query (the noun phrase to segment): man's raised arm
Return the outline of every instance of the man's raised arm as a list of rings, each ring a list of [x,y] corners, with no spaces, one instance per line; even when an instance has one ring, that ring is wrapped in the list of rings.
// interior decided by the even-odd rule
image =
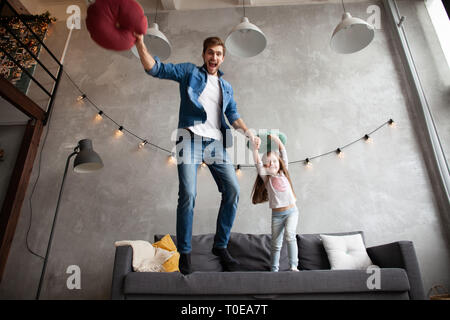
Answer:
[[[245,123],[242,118],[239,118],[233,122],[232,125],[235,130],[237,130],[241,129],[243,134],[255,145],[256,149],[259,149],[261,143],[261,139],[257,136],[254,135],[251,130],[248,129]]]
[[[156,62],[155,61],[151,54],[149,53],[143,40],[143,35],[135,34],[133,35],[135,35],[137,39],[135,44],[142,64],[145,70],[148,71],[152,69]]]

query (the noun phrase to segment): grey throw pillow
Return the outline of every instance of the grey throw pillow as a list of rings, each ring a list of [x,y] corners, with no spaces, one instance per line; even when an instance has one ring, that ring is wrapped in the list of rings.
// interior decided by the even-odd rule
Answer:
[[[331,269],[327,254],[323,245],[319,234],[297,234],[298,253],[299,263],[299,270],[318,270]],[[339,236],[337,235],[348,235],[361,234],[364,242],[364,236],[362,231],[352,231],[354,232],[334,233],[322,233],[322,234]]]
[[[270,271],[271,267],[270,263],[271,255],[271,235],[267,234],[251,234],[233,233],[232,231],[228,245],[228,250],[233,257],[239,261],[242,267],[242,271]],[[289,264],[286,241],[283,241],[283,244],[280,257],[279,271],[285,271],[289,270]]]

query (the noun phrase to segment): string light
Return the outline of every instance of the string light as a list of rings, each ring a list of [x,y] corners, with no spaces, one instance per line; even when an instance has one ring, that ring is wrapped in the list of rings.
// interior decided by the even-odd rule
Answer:
[[[103,112],[98,106],[87,97],[70,77],[64,69],[63,71],[67,76],[72,83],[79,91],[82,95],[77,98],[77,101],[87,100],[99,111],[95,118],[99,120],[103,119],[103,115],[113,122],[115,124],[119,126],[115,133],[117,137],[122,136],[124,128],[125,127],[121,126],[110,117]],[[176,159],[173,152],[159,146],[141,138],[129,130],[125,130],[129,133],[141,141],[138,146],[140,150],[142,148],[147,144],[149,144],[159,149],[169,153],[168,160],[169,163],[176,163]],[[377,131],[387,124],[391,127],[396,127],[396,124],[392,118],[387,121],[374,130],[368,134],[365,134],[363,138],[366,143],[372,143],[373,141],[369,135]],[[311,158],[313,159],[327,155],[334,152],[341,158],[344,157],[343,149],[355,143],[362,139],[360,138],[342,147],[337,149]],[[309,157],[304,160],[289,161],[289,164],[303,162],[307,168],[312,168],[312,163]],[[237,164],[235,171],[238,176],[242,174],[241,168],[245,167],[254,168],[254,165],[243,165]],[[207,167],[206,163],[202,161],[201,166],[203,168]]]
[[[119,137],[123,135],[123,131],[121,130],[123,130],[123,126],[120,126],[116,131],[115,133],[116,137]]]

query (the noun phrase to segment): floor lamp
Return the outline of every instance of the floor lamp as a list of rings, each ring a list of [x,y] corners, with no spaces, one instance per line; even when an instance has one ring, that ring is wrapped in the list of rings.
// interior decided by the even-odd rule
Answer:
[[[43,281],[45,274],[49,255],[51,248],[55,226],[58,214],[58,212],[64,184],[68,169],[70,160],[72,157],[76,155],[74,162],[74,171],[77,172],[82,173],[95,171],[100,169],[103,167],[103,163],[101,159],[97,153],[93,150],[92,145],[92,141],[89,139],[84,139],[79,141],[77,146],[74,150],[74,152],[69,155],[67,159],[58,199],[52,226],[48,244],[40,279],[36,297],[36,301],[39,299]]]

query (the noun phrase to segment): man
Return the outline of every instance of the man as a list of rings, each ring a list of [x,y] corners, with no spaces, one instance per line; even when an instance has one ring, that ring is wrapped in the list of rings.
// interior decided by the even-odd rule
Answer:
[[[239,262],[231,256],[227,250],[227,246],[237,207],[239,196],[239,186],[234,168],[227,155],[225,148],[232,144],[228,126],[225,121],[225,116],[234,129],[239,129],[256,145],[260,146],[260,138],[255,136],[247,127],[237,111],[231,85],[222,78],[223,73],[219,69],[224,60],[225,52],[225,45],[219,37],[211,37],[204,40],[202,57],[204,62],[203,66],[199,67],[191,63],[163,64],[157,56],[153,57],[148,51],[143,41],[143,35],[136,35],[136,45],[143,67],[148,74],[156,78],[173,80],[179,83],[181,100],[179,114],[178,129],[188,132],[188,136],[184,135],[177,142],[177,150],[181,150],[178,155],[184,153],[183,161],[177,165],[179,181],[179,187],[177,211],[177,247],[180,254],[180,271],[184,274],[191,274],[191,246],[193,215],[196,193],[197,171],[200,163],[206,163],[222,195],[217,221],[216,232],[212,252],[219,257],[225,270],[230,271],[239,269]]]

